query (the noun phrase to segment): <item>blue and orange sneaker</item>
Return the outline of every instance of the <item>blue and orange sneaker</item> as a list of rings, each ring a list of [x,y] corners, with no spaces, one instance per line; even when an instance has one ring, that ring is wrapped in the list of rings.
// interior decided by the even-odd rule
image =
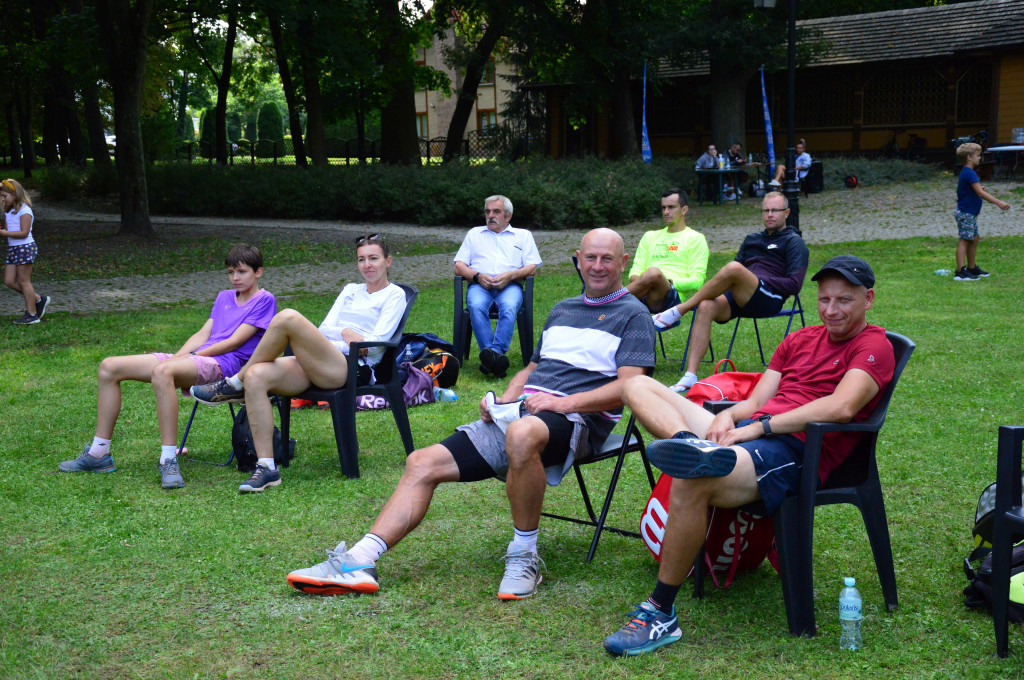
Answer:
[[[604,647],[609,653],[620,656],[635,656],[649,652],[677,641],[682,637],[674,607],[670,616],[665,614],[648,602],[642,602],[629,616],[629,621],[617,632],[605,638]]]

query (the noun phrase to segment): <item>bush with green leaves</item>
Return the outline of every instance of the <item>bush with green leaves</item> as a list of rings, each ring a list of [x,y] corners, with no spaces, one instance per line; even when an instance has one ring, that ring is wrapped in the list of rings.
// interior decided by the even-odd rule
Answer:
[[[280,109],[276,103],[267,101],[260,108],[257,122],[258,132],[258,138],[276,141],[284,140],[284,125],[282,115]]]
[[[851,175],[856,177],[860,186],[876,186],[892,184],[900,182],[910,182],[935,179],[942,171],[940,166],[898,159],[869,159],[862,157],[849,157],[840,156],[823,159],[824,186],[828,189],[839,189],[845,187],[845,178]]]

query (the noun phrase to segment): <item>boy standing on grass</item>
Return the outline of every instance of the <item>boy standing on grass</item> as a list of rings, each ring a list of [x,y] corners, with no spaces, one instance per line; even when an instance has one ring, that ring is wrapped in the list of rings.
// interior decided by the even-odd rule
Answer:
[[[981,146],[975,143],[966,143],[957,148],[957,157],[963,164],[957,187],[957,205],[954,215],[958,230],[959,239],[956,252],[956,271],[954,277],[954,281],[975,281],[983,277],[988,277],[989,273],[976,266],[976,251],[979,238],[977,221],[982,205],[982,199],[991,202],[1004,211],[1009,209],[1009,204],[988,194],[981,185],[976,169],[981,160]]]

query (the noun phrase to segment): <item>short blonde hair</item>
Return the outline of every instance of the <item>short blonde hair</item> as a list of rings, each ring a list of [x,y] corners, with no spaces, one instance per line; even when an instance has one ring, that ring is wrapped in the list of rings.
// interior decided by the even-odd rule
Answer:
[[[982,151],[980,144],[969,142],[959,146],[956,151],[956,156],[960,162],[965,162],[968,156]]]
[[[32,206],[31,201],[21,184],[12,178],[8,178],[0,181],[0,190],[14,195],[15,199],[11,212],[18,212],[25,205]]]

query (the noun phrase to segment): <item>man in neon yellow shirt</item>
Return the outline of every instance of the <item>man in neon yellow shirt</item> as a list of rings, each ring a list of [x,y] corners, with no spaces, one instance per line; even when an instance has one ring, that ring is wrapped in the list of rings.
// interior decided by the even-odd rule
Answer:
[[[686,226],[685,218],[688,208],[686,193],[679,189],[674,188],[665,192],[661,200],[663,218],[666,224],[664,229],[647,231],[639,242],[629,276],[628,290],[645,304],[654,314],[677,304],[697,291],[705,281],[709,252],[705,236]]]

